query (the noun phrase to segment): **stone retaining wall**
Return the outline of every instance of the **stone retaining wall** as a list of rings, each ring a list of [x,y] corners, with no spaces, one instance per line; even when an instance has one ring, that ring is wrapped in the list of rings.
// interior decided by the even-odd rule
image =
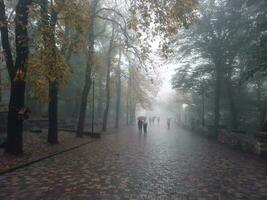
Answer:
[[[222,130],[219,130],[218,139],[219,142],[229,145],[234,148],[249,152],[254,152],[255,143],[255,139],[254,137],[249,135],[232,132],[230,132],[224,129],[220,129]]]
[[[230,131],[226,129],[223,128],[219,129],[217,138],[214,134],[214,130],[210,127],[193,127],[195,128],[181,126],[184,128],[198,135],[205,136],[203,137],[215,138],[221,143],[229,146],[236,149],[239,149],[246,152],[255,153],[255,154],[267,156],[267,133],[259,132],[254,131],[256,132],[253,134],[249,134],[245,132],[247,131],[234,130]]]

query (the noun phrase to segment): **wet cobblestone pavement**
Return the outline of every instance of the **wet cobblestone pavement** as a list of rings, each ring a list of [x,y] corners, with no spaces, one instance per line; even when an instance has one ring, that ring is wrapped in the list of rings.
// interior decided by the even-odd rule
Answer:
[[[192,135],[188,132],[178,128],[169,131],[164,127],[156,127],[151,128],[146,136],[138,134],[135,129],[126,131],[129,133],[114,134],[105,136],[100,140],[77,149],[57,156],[7,174],[0,176],[0,200],[7,200],[56,199],[94,199],[136,199],[151,200],[157,199],[200,200],[209,199],[213,200],[222,199],[240,199],[263,200],[267,199],[267,160],[262,158],[230,149],[213,141]]]

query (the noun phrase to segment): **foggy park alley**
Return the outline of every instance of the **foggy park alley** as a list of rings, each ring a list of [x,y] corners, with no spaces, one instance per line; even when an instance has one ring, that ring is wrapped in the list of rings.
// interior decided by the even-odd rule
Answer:
[[[267,0],[0,0],[0,200],[129,200],[267,200]]]

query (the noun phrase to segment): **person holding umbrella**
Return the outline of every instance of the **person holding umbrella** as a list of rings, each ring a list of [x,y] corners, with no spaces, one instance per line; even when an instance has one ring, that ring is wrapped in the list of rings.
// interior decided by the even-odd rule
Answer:
[[[141,133],[143,128],[143,122],[145,119],[145,117],[143,116],[141,116],[137,118],[138,122],[138,129],[139,133]]]

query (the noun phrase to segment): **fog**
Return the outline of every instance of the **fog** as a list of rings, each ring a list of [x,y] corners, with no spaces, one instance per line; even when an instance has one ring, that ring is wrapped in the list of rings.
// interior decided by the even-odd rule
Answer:
[[[85,0],[44,0],[40,1],[24,0],[0,0],[0,199],[219,199],[267,199],[266,165],[267,143],[267,0]]]

